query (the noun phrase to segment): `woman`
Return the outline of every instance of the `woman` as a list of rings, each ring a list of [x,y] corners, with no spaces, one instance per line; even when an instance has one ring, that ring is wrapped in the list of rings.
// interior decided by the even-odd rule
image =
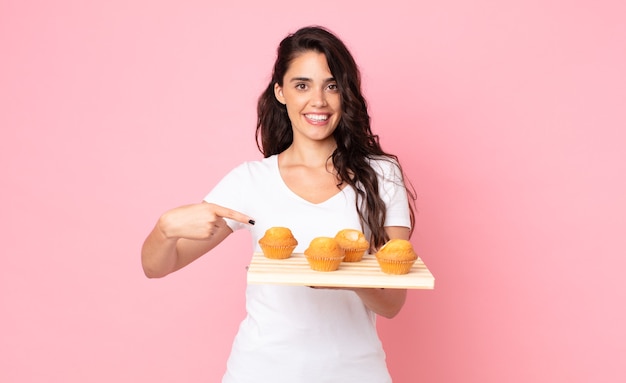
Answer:
[[[296,252],[303,252],[313,237],[331,236],[343,228],[360,228],[369,238],[374,250],[392,238],[409,239],[413,218],[413,212],[397,158],[383,151],[371,129],[366,103],[361,93],[360,75],[353,58],[344,44],[330,32],[320,27],[306,27],[287,37],[280,43],[271,81],[258,102],[257,144],[265,159],[241,164],[223,178],[201,203],[175,208],[163,214],[145,241],[142,251],[142,264],[147,277],[162,277],[187,265],[216,246],[236,229],[250,230],[255,251],[261,251],[257,242],[271,226],[289,227],[299,242]],[[248,285],[246,295],[247,314],[235,339],[223,381],[229,383],[258,382],[337,382],[382,383],[391,381],[385,362],[385,355],[375,328],[375,314],[390,318],[396,315],[405,303],[406,289],[336,289],[270,285]]]

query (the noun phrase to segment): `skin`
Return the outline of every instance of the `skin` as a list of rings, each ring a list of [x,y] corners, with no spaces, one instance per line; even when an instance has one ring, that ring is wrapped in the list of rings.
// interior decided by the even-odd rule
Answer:
[[[274,89],[277,100],[286,106],[293,129],[293,144],[278,156],[278,163],[281,176],[288,187],[302,198],[314,203],[323,202],[339,192],[337,185],[339,181],[329,157],[337,146],[332,134],[341,119],[341,104],[339,92],[324,55],[313,51],[306,51],[294,59],[284,77],[282,86],[276,83]],[[214,248],[233,232],[225,223],[224,217],[248,224],[252,218],[242,213],[217,205],[203,202],[175,208],[164,213],[146,239],[142,248],[142,265],[147,278],[160,278],[186,266]],[[382,316],[392,318],[400,311],[406,299],[406,289],[384,289],[352,288],[369,309]],[[409,239],[409,229],[404,227],[385,227],[390,238]]]

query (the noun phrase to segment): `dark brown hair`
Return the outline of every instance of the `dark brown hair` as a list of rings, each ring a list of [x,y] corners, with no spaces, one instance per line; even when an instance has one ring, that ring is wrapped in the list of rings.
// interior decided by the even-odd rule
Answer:
[[[288,117],[285,106],[276,99],[274,91],[274,84],[283,85],[283,79],[292,61],[303,52],[314,51],[325,55],[331,73],[335,79],[341,96],[342,117],[333,135],[338,145],[330,157],[341,181],[340,185],[344,182],[351,186],[357,194],[356,207],[362,222],[367,224],[372,233],[371,241],[374,248],[380,247],[389,239],[384,229],[386,206],[379,194],[379,185],[377,175],[369,160],[383,158],[401,167],[396,156],[383,151],[380,145],[378,136],[372,133],[366,101],[361,92],[361,76],[353,57],[343,42],[328,30],[317,26],[303,28],[283,39],[279,45],[271,79],[266,89],[259,98],[257,109],[258,116],[256,132],[257,145],[262,154],[266,157],[281,153],[291,145],[293,138],[291,123]],[[410,203],[411,232],[414,224],[413,192],[406,188]]]

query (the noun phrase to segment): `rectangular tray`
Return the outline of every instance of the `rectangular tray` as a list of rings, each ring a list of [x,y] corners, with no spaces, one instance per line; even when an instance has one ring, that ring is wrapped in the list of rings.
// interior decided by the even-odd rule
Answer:
[[[390,288],[413,289],[434,289],[434,277],[420,258],[415,263],[409,273],[404,275],[390,275],[382,272],[374,255],[370,254],[365,254],[361,262],[342,262],[338,270],[329,272],[319,272],[311,269],[303,253],[293,253],[290,258],[279,260],[268,259],[260,252],[255,252],[247,272],[247,281],[251,284],[274,284],[307,286],[348,287]]]

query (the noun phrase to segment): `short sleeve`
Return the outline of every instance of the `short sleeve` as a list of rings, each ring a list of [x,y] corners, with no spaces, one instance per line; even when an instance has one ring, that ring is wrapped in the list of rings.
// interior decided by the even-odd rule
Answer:
[[[373,166],[379,177],[379,193],[386,205],[387,211],[384,226],[399,226],[411,228],[410,210],[407,193],[402,174],[397,162],[385,159],[373,161]]]
[[[247,164],[243,163],[232,170],[224,176],[204,198],[205,202],[216,204],[227,208],[241,212],[246,212],[247,210],[245,191],[250,189],[249,187],[250,179],[248,175],[250,174]],[[244,228],[244,224],[228,218],[224,218],[229,227],[234,231]]]

